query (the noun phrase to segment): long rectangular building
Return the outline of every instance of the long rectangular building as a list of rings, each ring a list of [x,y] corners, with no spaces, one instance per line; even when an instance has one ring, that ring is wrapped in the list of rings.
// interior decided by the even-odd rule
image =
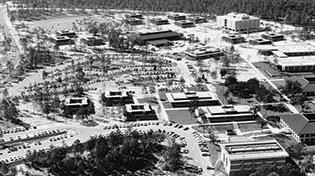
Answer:
[[[140,33],[137,39],[137,43],[140,45],[143,45],[150,41],[163,40],[168,40],[172,41],[174,40],[178,40],[182,39],[183,35],[184,34],[179,33],[169,30],[165,31],[159,31],[143,33]]]
[[[280,166],[285,164],[286,158],[290,156],[276,140],[271,140],[269,141],[257,141],[243,142],[233,143],[221,144],[221,159],[229,176],[238,176],[242,175],[248,171],[248,175],[255,169],[263,164],[274,164]]]

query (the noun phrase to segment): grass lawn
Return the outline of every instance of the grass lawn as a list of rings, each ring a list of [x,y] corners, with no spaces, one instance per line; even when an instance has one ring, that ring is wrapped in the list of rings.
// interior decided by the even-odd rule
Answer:
[[[141,103],[147,103],[151,105],[152,106],[157,106],[158,104],[157,99],[156,101],[156,97],[145,97],[147,98],[138,99],[138,102]]]
[[[198,122],[197,118],[194,118],[192,114],[187,110],[189,109],[185,110],[182,110],[183,109],[179,110],[166,110],[167,115],[168,113],[169,119],[169,120],[176,123],[185,125],[192,124],[197,124]]]
[[[241,132],[247,132],[259,130],[264,129],[268,129],[268,128],[264,126],[262,129],[261,126],[259,123],[238,123],[238,126]]]

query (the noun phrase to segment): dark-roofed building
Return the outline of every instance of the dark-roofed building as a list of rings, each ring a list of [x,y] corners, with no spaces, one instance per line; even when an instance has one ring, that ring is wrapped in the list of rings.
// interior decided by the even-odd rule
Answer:
[[[69,45],[74,44],[74,41],[70,38],[66,36],[53,36],[50,38],[53,43],[56,43],[54,44],[58,46],[65,45]]]
[[[103,95],[102,94],[102,99],[106,106],[114,106],[121,105],[130,104],[134,103],[132,94],[130,92],[124,91],[120,91],[121,90],[117,91],[105,91]]]
[[[189,18],[189,20],[197,24],[204,23],[208,22],[206,18],[205,17],[197,16],[198,17],[193,17]]]
[[[89,46],[95,46],[104,45],[105,43],[103,39],[99,37],[95,36],[86,36],[88,37],[83,37],[81,40],[83,43]]]
[[[139,34],[138,39],[137,37],[137,42],[139,45],[143,45],[150,41],[163,40],[163,39],[172,41],[174,40],[178,40],[182,39],[183,35],[180,33],[179,33],[169,30],[165,31],[161,31],[153,32],[143,33]]]
[[[132,18],[143,19],[143,15],[139,14],[126,14],[125,17],[128,18]]]
[[[186,16],[184,15],[175,14],[173,15],[169,15],[168,18],[173,20],[176,21],[186,20]]]
[[[173,45],[173,42],[165,39],[160,40],[148,41],[147,43],[154,46],[158,47],[169,46]]]
[[[306,144],[310,145],[314,145],[315,143],[315,114],[284,114],[280,115],[280,120],[283,125],[287,127],[292,131],[294,138],[298,141],[304,142]]]
[[[291,77],[290,80],[295,81],[297,81],[301,86],[303,90],[303,94],[307,96],[314,96],[315,94],[315,78],[314,76],[312,77]]]
[[[264,33],[266,34],[262,34],[261,37],[265,39],[269,40],[273,42],[285,40],[284,37],[284,35],[283,34],[269,33]]]
[[[186,20],[180,20],[182,21],[177,21],[174,23],[178,26],[183,27],[181,28],[186,28],[195,27],[195,24],[193,22]]]
[[[150,20],[153,24],[158,25],[165,25],[169,24],[169,21],[166,19],[158,18],[154,18]]]
[[[223,40],[230,43],[235,44],[241,43],[245,42],[245,41],[244,37],[243,37],[239,35],[225,35],[227,36],[223,36],[222,39]]]
[[[144,23],[142,19],[134,18],[129,18],[125,20],[126,23],[133,26],[138,25],[140,25],[144,24]]]
[[[142,104],[126,104],[124,107],[124,114],[126,118],[126,121],[131,121],[148,120],[157,120],[157,117],[154,109],[152,109],[151,105],[147,104],[148,103],[144,103]]]
[[[255,45],[268,45],[273,43],[269,40],[262,38],[257,38],[255,39],[250,39],[249,42],[250,44]]]
[[[65,36],[71,38],[75,38],[76,37],[76,33],[74,31],[64,30],[60,30],[62,31],[57,31],[56,34],[58,36]]]

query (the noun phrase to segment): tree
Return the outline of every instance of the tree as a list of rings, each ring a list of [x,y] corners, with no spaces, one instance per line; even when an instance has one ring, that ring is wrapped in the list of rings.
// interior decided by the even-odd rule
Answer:
[[[237,81],[237,80],[235,76],[228,76],[225,80],[225,85],[227,86],[232,85],[238,82]]]

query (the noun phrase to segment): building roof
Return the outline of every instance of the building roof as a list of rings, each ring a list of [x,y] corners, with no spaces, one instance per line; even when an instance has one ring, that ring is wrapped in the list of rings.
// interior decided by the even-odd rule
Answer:
[[[259,18],[245,14],[246,13],[240,13],[230,12],[232,13],[228,13],[228,14],[224,16],[226,17],[235,19],[240,20],[246,20],[259,19]]]
[[[315,64],[315,56],[297,56],[295,57],[278,58],[276,58],[277,62],[276,64],[284,66],[314,66]],[[274,62],[272,58],[268,59],[272,62]]]
[[[231,114],[247,113],[251,113],[250,106],[246,105],[231,105],[227,106],[215,106],[207,107],[208,112],[212,115]]]
[[[166,93],[166,96],[169,102],[189,101],[191,101],[195,98],[200,101],[201,100],[209,100],[209,99],[213,100],[217,100],[217,98],[215,94],[211,92],[207,91],[201,91],[199,92],[186,92],[170,93]]]
[[[182,34],[169,30],[167,31],[160,31],[154,32],[142,33],[139,35],[139,39],[142,40],[146,41],[151,40],[157,40],[165,38],[174,37],[181,37],[182,35]]]
[[[163,45],[173,43],[171,41],[164,39],[160,40],[149,41],[148,43],[155,46],[158,45]]]
[[[126,104],[125,107],[127,112],[146,112],[151,111],[150,105],[146,103],[142,103],[144,104]]]
[[[112,98],[116,97],[114,98],[119,97],[127,97],[128,96],[126,92],[127,91],[105,91],[104,95],[106,96],[104,97],[114,97]]]
[[[309,131],[309,129],[307,129],[311,126],[307,125],[309,122],[309,121],[306,117],[301,114],[281,114],[279,115],[282,120],[297,134],[301,134],[307,131]]]
[[[315,52],[315,47],[313,45],[307,44],[287,44],[285,45],[275,45],[275,46],[280,52],[287,53],[295,53],[300,52],[298,53],[309,52]]]
[[[88,98],[86,97],[69,97],[65,99],[65,106],[79,106],[77,105],[81,106],[84,105],[88,105]]]
[[[226,151],[230,160],[246,160],[254,159],[275,158],[281,158],[290,156],[288,154],[281,146],[276,140],[269,140],[267,141],[255,141],[245,142],[233,143],[221,144],[221,148]]]

